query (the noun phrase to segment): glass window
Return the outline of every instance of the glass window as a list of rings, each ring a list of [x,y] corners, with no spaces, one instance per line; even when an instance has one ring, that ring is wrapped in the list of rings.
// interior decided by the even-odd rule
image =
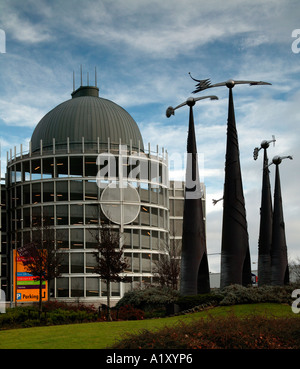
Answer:
[[[86,182],[85,180],[85,200],[88,201],[94,200],[98,200],[98,187],[96,181],[91,180],[87,180]]]
[[[95,204],[96,205],[90,204],[86,204],[85,207],[85,224],[99,224],[98,218],[99,216],[99,206]]]
[[[44,158],[43,161],[43,179],[54,178],[54,167],[53,158]]]
[[[16,206],[20,206],[21,204],[21,186],[17,186],[19,187],[16,187]]]
[[[134,253],[132,258],[132,262],[133,272],[140,272],[140,254],[136,254]]]
[[[111,285],[111,296],[120,296],[120,283],[116,282],[112,282]]]
[[[137,249],[140,248],[139,235],[139,230],[133,229],[132,238],[132,240],[133,248]]]
[[[64,254],[60,254],[60,261],[59,272],[62,273],[69,273],[69,253],[62,253]],[[59,277],[58,279],[60,279]]]
[[[43,209],[43,214],[44,222],[49,225],[54,225],[54,206],[44,206]]]
[[[39,183],[33,183],[32,186],[32,203],[35,204],[40,203],[41,201],[41,184]]]
[[[129,229],[125,229],[123,233],[123,244],[125,248],[131,248],[131,230]]]
[[[30,181],[30,162],[29,160],[24,162],[23,163],[23,181]]]
[[[84,278],[79,278],[75,277],[77,278],[71,278],[71,297],[80,297],[84,296]]]
[[[141,225],[145,225],[149,226],[150,224],[150,211],[149,207],[145,206],[141,206],[140,217],[141,221]]]
[[[150,235],[151,235],[150,231],[146,230],[142,230],[141,233],[141,247],[144,249],[149,249],[150,247]]]
[[[69,249],[69,234],[68,229],[57,229],[56,232],[56,247],[59,249]]]
[[[141,182],[140,185],[140,195],[142,203],[143,201],[145,202],[149,202],[149,194],[148,183],[145,183]]]
[[[88,177],[92,177],[96,178],[98,170],[98,166],[96,165],[96,161],[97,157],[85,157],[85,176]]]
[[[86,278],[86,296],[99,296],[99,278]]]
[[[59,225],[68,225],[68,205],[57,205],[56,208],[56,224]]]
[[[86,248],[90,248],[94,249],[97,248],[98,244],[98,240],[97,242],[98,236],[98,229],[87,229],[85,230],[86,240]]]
[[[30,208],[23,208],[23,226],[26,227],[30,227]]]
[[[151,256],[152,255],[143,253],[142,256],[142,271],[143,273],[148,272],[148,273],[151,272]]]
[[[57,278],[56,281],[57,293],[57,297],[69,297],[69,278]]]
[[[151,209],[151,225],[157,227],[158,225],[158,209],[153,207]]]
[[[179,216],[183,217],[184,204],[184,200],[174,200],[175,202],[175,216]]]
[[[82,253],[77,253],[77,252],[71,254],[71,273],[84,273],[84,254]]]
[[[68,201],[68,182],[66,181],[59,181],[57,182],[56,183],[56,200],[59,201]]]
[[[70,224],[73,225],[82,225],[83,223],[83,205],[76,205],[71,204],[70,207]]]
[[[70,199],[71,201],[78,200],[82,201],[83,199],[83,184],[82,180],[71,180],[70,183]]]
[[[43,185],[43,202],[53,202],[54,200],[54,182],[44,182]]]
[[[151,185],[151,203],[156,204],[158,203],[158,187],[156,185],[152,184]]]
[[[94,267],[95,267],[97,263],[96,262],[96,258],[95,258],[93,253],[86,253],[86,267],[85,272],[88,273],[94,273]]]
[[[83,177],[83,158],[81,157],[70,157],[70,176],[75,177]]]
[[[41,224],[41,207],[39,206],[35,207],[33,207],[32,210],[32,226],[40,226]]]
[[[73,249],[84,248],[84,230],[80,228],[74,228],[76,229],[71,229],[71,248]]]
[[[31,198],[30,184],[28,184],[23,186],[23,204],[30,204],[31,202],[30,198]]]
[[[31,166],[32,170],[31,176],[31,180],[37,180],[41,179],[41,160],[39,159],[34,159],[36,160],[32,160]]]
[[[60,178],[63,177],[67,177],[68,175],[68,159],[65,157],[57,157],[55,158],[56,176]]]
[[[22,180],[21,164],[22,163],[17,163],[16,166],[16,182],[21,182]]]
[[[159,249],[159,236],[157,231],[153,231],[152,229],[152,249],[157,250]]]
[[[132,272],[132,254],[130,253],[124,253],[125,262],[127,263],[127,267],[125,268],[125,272]]]

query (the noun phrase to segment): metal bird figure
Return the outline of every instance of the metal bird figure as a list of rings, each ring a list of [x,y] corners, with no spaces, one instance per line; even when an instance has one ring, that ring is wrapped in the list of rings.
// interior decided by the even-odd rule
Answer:
[[[191,97],[187,99],[184,103],[180,104],[174,108],[171,106],[168,107],[166,111],[166,115],[168,118],[172,115],[175,115],[175,110],[186,105],[188,105],[193,102],[194,102],[194,104],[198,101],[203,99],[210,98],[210,100],[218,100],[218,97],[214,95],[209,95],[211,96],[206,96],[195,98]]]
[[[256,147],[254,150],[253,155],[254,160],[257,160],[258,156],[260,150],[262,149],[267,150],[265,149],[269,148],[269,145],[272,141],[273,143],[273,148],[275,145],[276,140],[274,135],[272,135],[272,140],[268,141],[265,140],[261,142],[261,146],[260,148]],[[267,164],[268,166],[268,163]]]
[[[237,81],[237,80],[230,79],[224,82],[217,83],[212,85],[210,81],[210,79],[198,80],[192,77],[190,72],[189,74],[190,76],[194,81],[198,82],[196,85],[196,90],[193,91],[193,93],[197,93],[206,89],[216,87],[225,86],[229,88],[233,88],[234,86],[238,84],[242,84],[257,85],[271,85],[270,83],[261,81],[253,81],[241,80]]]

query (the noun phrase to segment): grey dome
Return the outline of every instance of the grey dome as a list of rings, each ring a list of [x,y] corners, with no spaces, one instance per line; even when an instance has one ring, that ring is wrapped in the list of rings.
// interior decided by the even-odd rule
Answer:
[[[129,113],[117,104],[109,100],[98,97],[99,91],[98,87],[87,86],[83,86],[72,93],[72,99],[65,101],[53,109],[42,118],[36,127],[31,138],[31,146],[32,152],[39,150],[40,146],[40,140],[43,140],[43,149],[52,148],[54,137],[56,145],[66,145],[68,136],[70,147],[81,143],[84,136],[84,143],[91,144],[96,144],[98,136],[100,144],[107,145],[109,138],[111,144],[119,144],[120,140],[123,145],[130,145],[130,140],[132,140],[132,148],[144,150],[143,141],[140,131],[136,123]]]

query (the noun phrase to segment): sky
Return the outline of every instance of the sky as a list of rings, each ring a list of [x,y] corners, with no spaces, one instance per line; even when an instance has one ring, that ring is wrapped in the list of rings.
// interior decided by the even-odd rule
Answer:
[[[6,161],[6,152],[16,146],[19,153],[20,144],[26,149],[35,126],[46,113],[62,102],[71,98],[74,70],[76,89],[80,84],[80,65],[82,65],[84,82],[88,72],[90,84],[94,84],[94,70],[96,66],[101,97],[114,101],[128,111],[136,121],[144,138],[144,142],[167,150],[172,163],[170,178],[184,179],[184,160],[172,160],[182,156],[186,150],[188,107],[175,110],[175,115],[167,119],[165,113],[168,106],[176,106],[192,96],[218,95],[219,101],[202,100],[195,105],[194,111],[201,180],[205,182],[207,202],[207,247],[210,271],[218,272],[220,268],[221,234],[223,209],[221,201],[214,206],[212,200],[223,196],[228,98],[227,87],[215,88],[193,95],[195,83],[189,76],[189,71],[196,80],[210,78],[212,83],[224,82],[229,79],[267,81],[271,86],[236,85],[233,90],[248,227],[252,269],[257,270],[259,221],[262,173],[262,151],[255,162],[252,151],[264,140],[271,140],[274,134],[277,142],[269,147],[268,153],[270,160],[276,155],[293,155],[293,160],[284,160],[280,166],[283,205],[289,261],[300,258],[299,236],[300,222],[300,206],[298,184],[300,180],[299,160],[300,156],[300,2],[296,0],[213,0],[209,1],[199,0],[87,0],[83,1],[73,0],[2,0],[0,4],[0,119],[1,169],[3,177]],[[275,166],[271,165],[270,172],[272,192],[274,188]]]

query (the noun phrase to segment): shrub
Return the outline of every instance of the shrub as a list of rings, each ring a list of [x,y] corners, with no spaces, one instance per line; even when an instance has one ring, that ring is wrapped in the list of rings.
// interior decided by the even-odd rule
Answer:
[[[189,324],[182,323],[174,327],[166,327],[161,330],[152,332],[148,330],[144,330],[138,334],[131,334],[121,341],[115,344],[112,348],[117,349],[203,349],[282,349],[287,348],[300,349],[300,318],[278,318],[274,319],[261,316],[250,316],[243,318],[239,318],[233,314],[227,317],[217,317],[205,319],[200,319]]]
[[[146,311],[157,309],[162,307],[166,307],[168,304],[176,302],[179,296],[179,292],[168,288],[156,287],[147,287],[149,288],[135,290],[125,293],[122,299],[120,299],[115,308],[119,308],[122,306],[131,305],[136,308]]]
[[[144,311],[143,311],[140,309],[135,308],[131,305],[124,305],[126,306],[121,306],[119,310],[118,311],[118,318],[122,320],[143,320],[144,318]]]
[[[216,305],[223,299],[223,295],[213,292],[214,293],[200,294],[202,295],[184,296],[180,296],[176,302],[177,305],[179,305],[181,311],[191,309],[197,306],[210,304],[212,305]]]

